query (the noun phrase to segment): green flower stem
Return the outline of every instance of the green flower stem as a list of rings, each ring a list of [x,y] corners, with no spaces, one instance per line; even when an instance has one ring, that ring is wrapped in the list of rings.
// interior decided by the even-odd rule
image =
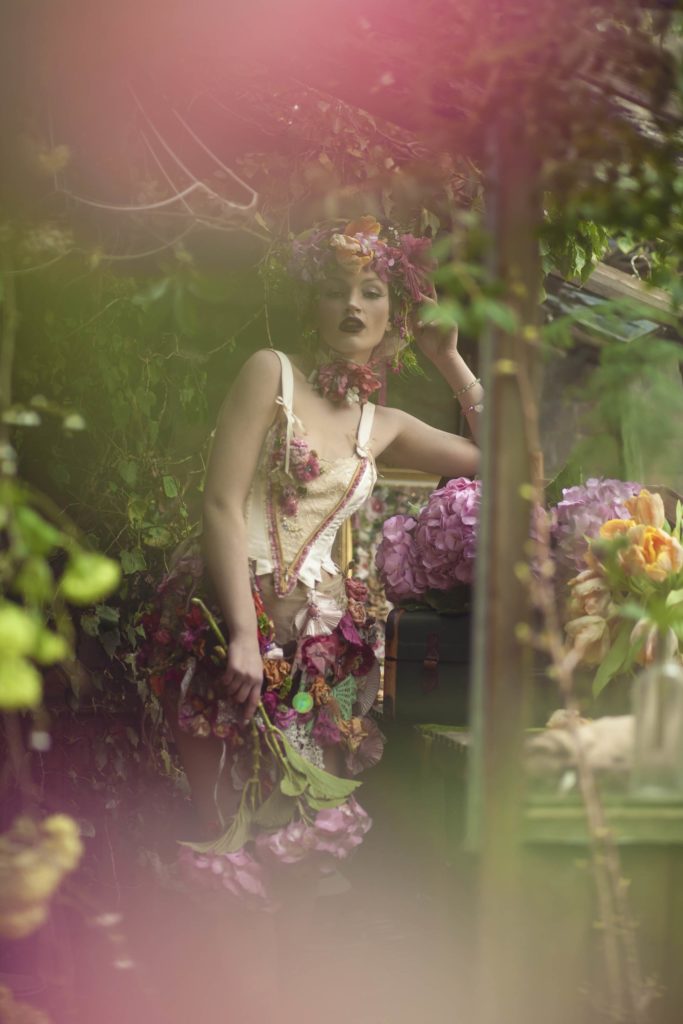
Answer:
[[[202,600],[197,597],[191,598],[191,603],[197,605],[201,610],[219,641],[221,646],[227,650],[228,644],[214,616]]]
[[[277,741],[278,737],[284,739],[282,732],[271,723],[266,712],[260,702],[257,709],[261,714],[264,720],[265,730],[264,736],[269,749],[279,763],[282,769],[287,776],[291,776],[292,771],[286,758],[278,746]]]
[[[256,810],[257,803],[260,803],[261,799],[260,769],[261,761],[260,739],[256,723],[253,718],[251,723],[252,733],[253,769],[250,783],[253,783],[251,801],[252,811]]]

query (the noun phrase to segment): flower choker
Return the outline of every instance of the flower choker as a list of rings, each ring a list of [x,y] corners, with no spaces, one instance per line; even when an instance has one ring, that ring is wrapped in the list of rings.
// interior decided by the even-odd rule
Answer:
[[[344,360],[336,360],[317,367],[309,378],[314,390],[335,404],[351,404],[356,403],[365,404],[370,396],[381,387],[380,376],[367,364],[358,364]]]

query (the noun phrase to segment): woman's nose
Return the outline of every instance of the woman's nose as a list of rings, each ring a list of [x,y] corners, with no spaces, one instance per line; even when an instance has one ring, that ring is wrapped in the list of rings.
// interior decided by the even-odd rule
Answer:
[[[349,310],[360,311],[360,307],[358,298],[354,295],[352,295],[347,298],[346,309]]]

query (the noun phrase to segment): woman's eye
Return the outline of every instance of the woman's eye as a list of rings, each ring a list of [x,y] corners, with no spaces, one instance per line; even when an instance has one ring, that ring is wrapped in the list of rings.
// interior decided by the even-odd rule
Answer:
[[[363,294],[368,298],[377,299],[382,297],[382,293],[375,291],[369,291]]]

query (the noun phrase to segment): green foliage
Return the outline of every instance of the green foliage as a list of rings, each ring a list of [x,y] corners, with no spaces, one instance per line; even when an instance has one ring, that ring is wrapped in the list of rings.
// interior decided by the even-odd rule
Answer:
[[[608,249],[610,240],[610,230],[591,221],[578,219],[573,229],[567,230],[567,226],[558,222],[554,203],[551,197],[547,197],[545,215],[540,238],[543,272],[558,271],[565,279],[577,279],[583,283],[588,279],[598,261],[604,256]]]
[[[0,709],[10,711],[33,708],[40,704],[42,697],[41,675],[36,666],[45,667],[67,660],[73,653],[73,628],[66,604],[86,605],[109,596],[116,588],[120,579],[120,567],[111,559],[84,549],[70,525],[48,519],[40,505],[46,505],[45,500],[14,480],[0,480],[0,506],[6,543],[0,562]]]
[[[575,463],[583,466],[586,475],[596,472],[621,478],[658,482],[652,474],[677,472],[680,428],[683,417],[683,397],[678,368],[683,357],[679,344],[655,338],[642,338],[628,344],[610,343],[600,349],[600,360],[581,395],[592,407],[583,424],[584,437],[577,446],[573,458]],[[611,464],[606,461],[611,449]]]

